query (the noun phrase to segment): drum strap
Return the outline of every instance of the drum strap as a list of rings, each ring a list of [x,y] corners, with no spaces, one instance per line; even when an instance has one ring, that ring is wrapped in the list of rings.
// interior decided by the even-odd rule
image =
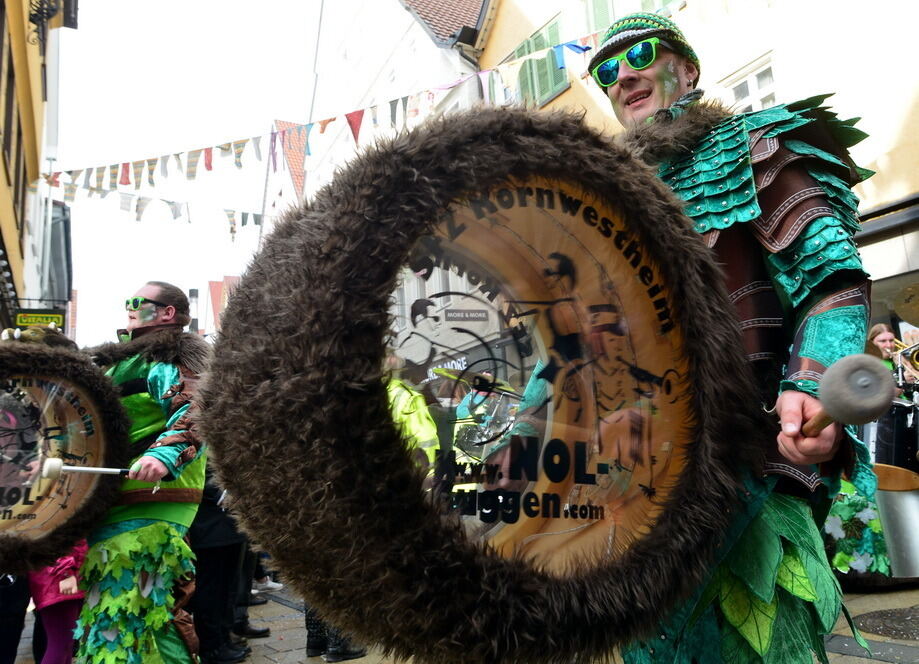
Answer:
[[[148,488],[123,491],[119,503],[121,505],[128,505],[141,503],[156,502],[200,503],[203,494],[202,489],[184,488],[162,488],[155,493]]]

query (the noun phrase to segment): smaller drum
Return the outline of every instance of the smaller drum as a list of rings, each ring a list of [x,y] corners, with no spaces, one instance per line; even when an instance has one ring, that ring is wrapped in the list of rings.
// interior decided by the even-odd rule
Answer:
[[[919,520],[919,474],[899,467],[882,464],[875,464],[875,471],[878,477],[878,488],[875,497],[887,547],[892,576],[896,578],[919,578],[919,531],[915,528]]]
[[[122,466],[127,456],[127,422],[116,393],[110,382],[87,356],[66,349],[16,341],[0,344],[0,572],[17,573],[51,564],[94,526],[118,497],[119,477],[68,472],[56,478],[43,478],[40,472],[46,460],[55,459],[68,465],[87,466]]]
[[[919,473],[919,460],[915,457],[919,446],[919,408],[911,402],[901,399],[895,399],[891,408],[885,415],[878,420],[875,444],[875,459],[876,463],[889,465]]]

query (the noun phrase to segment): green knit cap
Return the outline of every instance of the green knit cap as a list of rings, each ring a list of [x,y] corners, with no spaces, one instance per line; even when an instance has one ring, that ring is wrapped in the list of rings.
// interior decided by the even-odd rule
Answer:
[[[683,34],[673,21],[659,14],[651,13],[634,13],[617,20],[609,28],[601,39],[601,44],[588,66],[588,71],[592,71],[595,66],[619,52],[631,43],[654,36],[665,40],[674,51],[684,56],[695,65],[697,70],[701,71],[699,59]],[[698,78],[693,83],[697,83]]]

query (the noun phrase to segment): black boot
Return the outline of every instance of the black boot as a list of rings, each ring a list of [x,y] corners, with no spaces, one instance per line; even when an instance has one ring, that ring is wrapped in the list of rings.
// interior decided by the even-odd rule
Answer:
[[[322,621],[311,607],[305,605],[306,647],[306,657],[315,657],[324,654],[327,650],[327,629],[326,624]]]
[[[338,662],[365,657],[367,653],[367,649],[356,645],[348,638],[335,628],[327,627],[327,651],[323,656],[324,662]]]

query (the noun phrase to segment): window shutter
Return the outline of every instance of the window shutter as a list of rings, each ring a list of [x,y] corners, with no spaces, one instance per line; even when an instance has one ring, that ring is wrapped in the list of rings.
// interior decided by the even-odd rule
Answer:
[[[550,50],[546,59],[548,79],[546,87],[541,88],[542,94],[542,98],[547,100],[557,94],[568,86],[568,72],[567,68],[560,69],[556,61],[554,53]],[[559,25],[556,20],[547,27],[547,36],[548,46],[560,44]]]
[[[612,10],[612,0],[589,0],[589,10],[590,14],[589,19],[591,22],[591,31],[605,31],[612,22],[613,11]]]
[[[528,105],[536,99],[536,92],[533,73],[532,72],[533,60],[528,60],[521,65],[518,75],[519,93],[519,101]],[[514,51],[514,59],[519,58],[531,53],[531,41],[527,40]]]

